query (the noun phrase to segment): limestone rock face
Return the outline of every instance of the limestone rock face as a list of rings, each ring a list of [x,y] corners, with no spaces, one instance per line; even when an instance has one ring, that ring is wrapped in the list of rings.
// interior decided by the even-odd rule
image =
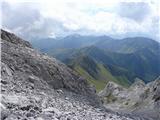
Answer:
[[[121,92],[119,91],[124,91],[124,88],[117,84],[113,82],[108,82],[105,88],[103,89],[105,90],[103,90],[98,93],[100,97],[101,96],[107,96],[111,94],[117,95]]]
[[[81,77],[76,73],[60,62],[55,59],[48,56],[33,49],[31,45],[27,42],[23,40],[15,35],[5,31],[1,29],[1,38],[2,36],[1,45],[1,84],[1,101],[0,105],[1,109],[1,119],[4,120],[52,120],[134,120],[129,117],[109,112],[107,112],[102,106],[100,100],[96,94],[93,88],[89,85],[85,79]]]
[[[160,78],[159,76],[156,80],[147,84],[145,84],[142,80],[138,79],[135,80],[135,84],[134,82],[128,89],[124,88],[123,88],[115,83],[111,83],[109,82],[104,89],[105,90],[100,91],[98,95],[102,98],[106,107],[112,109],[112,110],[121,112],[126,113],[131,113],[134,115],[138,115],[144,118],[147,118],[155,120],[160,119]]]

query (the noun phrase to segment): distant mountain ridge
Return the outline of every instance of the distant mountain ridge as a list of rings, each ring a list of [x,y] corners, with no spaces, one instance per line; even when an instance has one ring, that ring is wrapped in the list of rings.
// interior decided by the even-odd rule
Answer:
[[[17,119],[34,120],[69,120],[73,119],[78,120],[93,120],[91,119],[100,120],[150,120],[150,118],[154,120],[158,120],[159,116],[159,105],[160,98],[159,94],[160,90],[159,87],[160,83],[159,78],[153,82],[145,86],[143,82],[137,82],[130,87],[134,91],[127,91],[126,88],[122,88],[112,82],[108,82],[107,80],[111,80],[118,83],[116,77],[112,76],[109,71],[113,67],[109,68],[99,61],[100,62],[96,61],[96,55],[90,53],[95,50],[98,51],[102,51],[92,46],[85,49],[79,49],[78,52],[82,50],[81,54],[76,55],[77,51],[74,50],[69,59],[67,64],[71,67],[78,71],[87,77],[87,79],[92,76],[93,80],[89,82],[99,85],[100,88],[102,84],[107,86],[100,93],[98,97],[93,86],[90,86],[84,77],[80,76],[75,72],[59,61],[49,56],[34,49],[30,43],[7,31],[1,30],[1,45],[2,49],[1,72],[1,81],[0,79],[1,87],[1,100],[0,104],[1,112],[0,118],[3,120],[19,120]],[[104,100],[110,101],[110,103],[115,102],[113,104],[117,103],[121,106],[134,106],[139,109],[138,113],[132,113],[127,111],[121,112],[116,112],[112,106],[113,111],[105,108],[102,104],[102,100],[105,104],[107,102]],[[138,108],[139,106],[143,108],[147,102],[147,109],[145,109],[145,113]],[[99,97],[104,97],[105,100],[101,99]],[[89,54],[84,54],[86,50]],[[119,67],[119,71],[123,70]],[[134,100],[130,100],[131,97]],[[117,66],[115,66],[117,71]],[[103,80],[103,82],[98,82]],[[140,96],[140,99],[137,98]],[[128,92],[126,95],[126,91]]]
[[[51,46],[47,49],[71,49],[76,48],[74,49],[90,46],[92,45],[97,47],[101,49],[115,51],[113,52],[127,53],[134,52],[137,50],[144,48],[151,47],[149,46],[155,47],[159,47],[160,43],[152,39],[143,37],[135,37],[120,39],[115,39],[108,36],[84,36],[76,34],[77,35],[73,35],[67,36],[63,38],[48,38],[32,40],[31,42],[33,45],[34,46],[38,48],[44,48],[49,47],[45,45],[49,45]],[[131,51],[124,51],[128,49],[128,47],[132,48]]]
[[[159,44],[158,42],[152,39],[143,37],[135,37],[131,38],[126,38],[118,40],[114,39],[112,39],[104,41],[101,41],[95,45],[100,48],[100,47],[104,49],[105,50],[109,50],[114,52],[123,53],[132,53],[140,50],[143,49],[150,47],[154,49],[155,51],[155,49],[158,50]]]
[[[42,47],[37,47],[36,41],[32,46],[36,47],[42,51],[47,53],[50,55],[55,57],[60,60],[74,69],[78,67],[75,66],[81,66],[82,63],[86,65],[88,65],[87,61],[82,60],[81,63],[76,61],[79,59],[85,57],[90,59],[90,60],[95,62],[95,67],[99,65],[103,66],[104,69],[122,85],[128,86],[129,85],[134,82],[134,79],[138,77],[147,83],[153,80],[160,75],[160,62],[159,64],[160,58],[160,48],[159,50],[160,43],[157,42],[151,39],[142,37],[138,37],[119,39],[114,39],[110,37],[106,36],[86,36],[76,35],[72,35],[56,40],[54,40],[48,43],[51,47],[45,48],[45,43],[42,50]],[[83,67],[83,70],[88,74],[94,78],[94,81],[101,78],[99,78],[93,77],[87,70],[87,69]],[[78,71],[81,75],[85,72],[82,73],[82,68],[80,73],[79,69]],[[71,63],[77,63],[72,65],[71,67]],[[109,75],[104,77],[109,77],[110,79]],[[87,77],[88,79],[91,77]],[[83,76],[86,77],[86,75]],[[43,42],[45,41],[44,39]]]

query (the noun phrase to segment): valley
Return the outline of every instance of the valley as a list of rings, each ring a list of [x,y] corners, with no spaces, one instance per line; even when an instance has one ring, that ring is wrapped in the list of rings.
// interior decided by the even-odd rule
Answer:
[[[1,101],[0,105],[1,109],[1,120],[16,120],[20,119],[33,120],[91,120],[155,120],[159,119],[160,105],[160,81],[159,76],[151,82],[146,83],[142,80],[136,77],[133,83],[132,80],[132,74],[123,66],[121,66],[113,60],[113,58],[98,48],[93,46],[82,48],[71,52],[75,54],[68,54],[66,59],[61,59],[64,63],[46,54],[34,49],[30,43],[20,38],[14,34],[3,30],[1,30],[2,43],[2,50],[1,73],[2,77],[1,82]]]
[[[114,39],[110,37],[106,36],[80,36],[82,35],[71,35],[63,38],[55,39],[45,39],[47,40],[45,44],[41,44],[41,40],[34,40],[31,42],[35,48],[52,56],[58,59],[87,79],[91,83],[95,86],[98,91],[102,90],[104,87],[104,83],[107,83],[109,81],[113,81],[125,87],[129,87],[133,83],[136,78],[138,78],[142,80],[146,83],[150,82],[157,78],[160,74],[160,66],[159,62],[160,58],[159,47],[160,44],[152,39],[140,37],[129,38],[119,39]],[[46,44],[50,45],[49,48]]]

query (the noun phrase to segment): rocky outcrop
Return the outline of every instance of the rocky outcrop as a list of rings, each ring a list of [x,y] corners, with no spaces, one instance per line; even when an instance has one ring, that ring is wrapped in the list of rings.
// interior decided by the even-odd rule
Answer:
[[[121,92],[119,91],[124,91],[124,88],[117,84],[113,82],[109,81],[105,87],[104,90],[103,90],[98,93],[100,97],[101,96],[108,96],[112,94],[115,95],[117,95]]]
[[[142,80],[138,79],[135,80],[135,84],[134,82],[128,89],[124,88],[123,88],[115,83],[112,82],[112,83],[109,82],[104,89],[105,90],[100,91],[99,95],[103,100],[106,107],[119,112],[126,113],[131,113],[131,114],[136,116],[137,115],[150,120],[155,120],[160,119],[160,78],[159,76],[156,80],[147,84],[145,84]]]
[[[24,40],[23,40],[12,33],[6,32],[8,31],[1,30],[1,39],[6,41],[10,43],[12,43],[23,47],[27,47],[32,48],[31,44],[28,42]]]
[[[32,49],[31,45],[27,42],[18,37],[13,34],[6,32],[2,30],[2,63],[10,69],[13,75],[13,79],[16,80],[22,81],[28,83],[37,84],[37,85],[33,87],[36,87],[40,89],[44,88],[43,84],[47,84],[50,88],[57,89],[64,88],[71,91],[81,94],[90,95],[94,95],[92,96],[96,97],[94,93],[90,88],[90,87],[84,78],[83,78],[78,75],[73,71],[55,59],[48,56]],[[41,83],[43,85],[38,85]],[[6,75],[1,74],[3,75],[2,77]]]
[[[107,112],[101,107],[101,103],[98,97],[95,93],[94,89],[88,84],[86,80],[57,60],[35,50],[32,47],[29,43],[23,40],[15,35],[3,30],[1,32],[1,46],[2,50],[1,55],[1,100],[0,106],[2,111],[1,112],[1,120],[16,120],[20,119],[31,120],[94,120],[123,120],[131,120],[131,118],[116,114],[115,113]]]

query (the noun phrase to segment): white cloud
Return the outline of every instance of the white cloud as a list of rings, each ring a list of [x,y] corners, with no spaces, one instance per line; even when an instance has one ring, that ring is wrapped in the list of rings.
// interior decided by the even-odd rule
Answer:
[[[30,6],[26,12],[32,13],[31,11],[36,9],[40,15],[40,19],[36,19],[32,21],[32,24],[27,27],[28,31],[35,33],[35,30],[37,35],[56,36],[69,34],[74,32],[78,32],[80,34],[86,34],[81,31],[89,31],[86,33],[94,34],[101,34],[112,35],[116,36],[125,35],[133,33],[137,35],[145,35],[154,38],[158,39],[158,25],[159,21],[158,0],[101,0],[103,1],[95,0],[44,0],[30,0],[4,0],[9,3],[11,8],[18,9],[22,9],[25,4],[29,4]],[[8,20],[6,24],[15,24],[14,29],[15,31],[19,31],[23,29],[23,25],[16,26],[15,22]],[[26,16],[25,10],[24,13],[20,16],[14,13],[15,17],[20,17],[23,15]],[[8,17],[5,14],[6,20]],[[124,2],[125,6],[122,6]],[[39,34],[36,32],[40,32]],[[44,32],[45,34],[41,34]],[[141,8],[142,5],[142,10]]]

